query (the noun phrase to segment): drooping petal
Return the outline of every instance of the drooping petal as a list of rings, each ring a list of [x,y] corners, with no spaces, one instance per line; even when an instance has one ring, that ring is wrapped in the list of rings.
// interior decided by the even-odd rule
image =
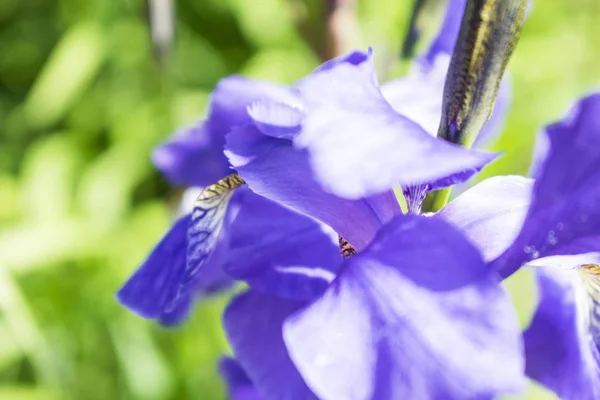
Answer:
[[[524,383],[520,329],[510,299],[500,285],[496,274],[487,268],[476,249],[455,228],[436,217],[403,216],[395,219],[382,229],[372,245],[362,253],[347,259],[342,273],[319,300],[288,319],[284,325],[284,339],[293,362],[314,392],[323,400],[344,399],[362,400],[369,399],[454,399],[491,398],[497,395],[521,390]]]
[[[190,218],[189,215],[177,221],[152,252],[149,257],[117,293],[118,300],[129,309],[144,318],[158,318],[164,311],[166,306],[177,291],[178,281],[185,266],[185,256],[187,245],[186,233]]]
[[[212,94],[209,112],[206,121],[199,123],[192,127],[182,130],[164,144],[156,148],[151,156],[156,167],[173,183],[189,186],[207,186],[231,173],[227,159],[223,154],[223,149],[225,142],[225,135],[230,131],[232,127],[249,123],[250,119],[247,109],[253,102],[267,99],[292,104],[298,103],[297,96],[294,90],[284,85],[249,79],[239,76],[233,76],[220,80]]]
[[[262,399],[300,400],[317,399],[307,386],[290,360],[282,339],[282,323],[290,315],[297,311],[307,303],[287,300],[253,291],[249,291],[233,299],[223,315],[224,326],[235,356],[254,384],[257,392]]]
[[[315,178],[309,164],[307,151],[296,149],[290,140],[276,138],[264,135],[256,126],[250,125],[234,129],[227,137],[226,153],[231,163],[254,192],[303,214],[310,216],[328,225],[347,240],[358,250],[364,248],[374,236],[381,225],[400,212],[400,208],[391,191],[365,199],[357,200],[344,199],[324,191]]]
[[[534,186],[532,202],[520,233],[510,248],[493,262],[503,276],[508,276],[525,263],[533,259],[554,255],[580,254],[600,251],[600,163],[600,95],[592,95],[581,100],[566,119],[546,128],[549,144],[549,150],[540,169]]]
[[[600,373],[598,353],[599,338],[597,334],[597,324],[595,338],[585,320],[594,314],[598,319],[598,303],[591,301],[582,285],[581,277],[576,270],[564,271],[547,268],[537,268],[537,278],[540,295],[539,305],[530,325],[524,334],[526,357],[526,372],[528,376],[552,390],[563,400],[594,400],[600,398]],[[586,307],[590,307],[591,315],[587,315]]]
[[[207,263],[205,271],[197,280],[192,290],[187,293],[176,308],[170,310],[169,306],[177,294],[185,268],[187,244],[187,231],[191,215],[187,215],[176,222],[169,232],[163,238],[147,259],[117,293],[117,298],[119,302],[136,314],[144,318],[155,319],[166,325],[180,324],[187,316],[192,304],[196,298],[224,288],[231,284],[231,279],[224,274],[217,263],[212,261]]]
[[[251,381],[237,360],[229,357],[223,357],[219,363],[219,370],[227,385],[229,400],[260,400],[260,399]]]
[[[302,96],[305,115],[300,133],[294,138],[294,145],[307,150],[313,170],[321,183],[328,191],[347,198],[357,198],[385,191],[396,185],[407,186],[435,181],[467,171],[472,175],[495,158],[494,154],[469,150],[431,137],[421,126],[396,112],[382,95],[378,86],[370,55],[361,64],[340,63],[329,69],[315,72],[296,84]]]
[[[479,249],[486,261],[491,261],[504,252],[513,242],[518,235],[530,204],[533,180],[518,176],[500,176],[487,179],[462,194],[448,204],[438,212],[439,216],[458,227]]]
[[[228,275],[236,279],[246,281],[253,289],[290,299],[303,300],[311,300],[322,293],[333,279],[342,261],[338,245],[338,236],[332,229],[310,218],[283,207],[261,196],[249,193],[244,199],[244,203],[231,227],[230,244],[224,269]]]

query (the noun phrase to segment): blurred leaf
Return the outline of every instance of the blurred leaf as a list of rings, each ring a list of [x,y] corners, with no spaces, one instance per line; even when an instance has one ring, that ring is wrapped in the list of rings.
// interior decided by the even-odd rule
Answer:
[[[0,175],[0,225],[4,222],[17,217],[21,209],[21,205],[19,201],[19,188],[16,179],[8,175]]]
[[[0,20],[7,18],[13,14],[16,9],[18,2],[18,0],[3,0],[0,4]]]
[[[110,149],[91,163],[83,175],[77,198],[81,209],[96,226],[104,229],[116,224],[125,214],[131,203],[131,196],[135,186],[149,169],[150,160],[148,154],[140,149],[133,143],[123,143]]]
[[[23,386],[0,386],[0,399],[21,400],[59,400],[60,398],[57,393],[53,391],[48,389],[31,387]]]
[[[254,44],[258,46],[288,45],[292,42],[299,42],[299,37],[296,31],[292,13],[293,9],[290,1],[278,0],[264,0],[251,2],[246,0],[229,0],[233,12],[236,16],[245,35]]]
[[[181,92],[176,95],[173,104],[173,109],[174,119],[176,126],[186,126],[196,122],[203,117],[204,112],[209,101],[209,93],[201,91],[188,91],[184,92]]]
[[[178,39],[175,44],[175,75],[178,81],[184,85],[211,87],[215,84],[217,80],[231,72],[228,69],[218,49],[214,47],[204,38],[185,26],[181,26],[178,30]]]
[[[41,382],[58,388],[59,378],[56,369],[47,347],[43,334],[34,317],[26,300],[10,274],[4,266],[0,265],[0,308],[3,312],[6,323],[12,333],[12,337],[21,350],[31,361],[35,369],[36,377]]]
[[[314,55],[307,51],[296,50],[292,49],[286,50],[283,49],[279,50],[262,50],[255,54],[244,66],[241,71],[242,74],[253,78],[285,83],[290,83],[301,78],[310,72],[319,65],[319,61]]]
[[[25,107],[32,126],[42,128],[49,126],[59,120],[85,90],[99,70],[105,58],[104,37],[101,27],[92,22],[81,22],[66,33],[58,44],[34,85],[27,99]]]
[[[24,205],[24,210],[27,216],[34,220],[41,221],[49,221],[61,219],[70,213],[76,174],[80,167],[82,161],[79,156],[77,149],[66,135],[56,134],[53,136],[49,136],[32,146],[23,162],[23,171],[21,184],[22,188],[22,201]]]
[[[156,345],[146,329],[141,321],[134,323],[128,317],[118,321],[113,321],[110,328],[114,344],[129,387],[137,399],[160,400],[170,397],[173,388],[173,380],[169,368]]]
[[[98,237],[87,222],[75,219],[64,219],[39,223],[25,223],[9,227],[0,231],[0,264],[16,273],[23,273],[40,268],[47,268],[60,262],[70,261],[89,254],[94,248]]]
[[[22,349],[18,345],[11,332],[7,323],[0,317],[0,370],[6,367],[6,365],[12,363],[23,355]]]

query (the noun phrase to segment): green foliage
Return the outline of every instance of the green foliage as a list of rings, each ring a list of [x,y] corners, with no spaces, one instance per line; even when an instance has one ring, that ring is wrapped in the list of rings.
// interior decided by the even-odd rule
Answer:
[[[177,194],[154,170],[149,159],[150,150],[178,126],[192,122],[204,113],[209,93],[218,79],[233,72],[289,83],[316,67],[323,33],[319,0],[177,0],[176,36],[171,49],[160,63],[149,33],[147,6],[143,0],[0,0],[0,152],[0,399],[99,399],[222,399],[225,395],[215,369],[216,359],[228,351],[218,317],[227,300],[226,296],[204,301],[184,327],[166,330],[132,315],[117,304],[114,293],[168,228]],[[507,154],[483,174],[526,173],[535,132],[546,122],[559,117],[574,98],[600,82],[600,50],[594,40],[600,36],[600,10],[593,0],[536,2],[510,66],[514,90],[514,101],[506,131],[495,147]],[[411,1],[366,0],[359,3],[360,30],[356,47],[374,46],[377,65],[382,75],[395,69]],[[534,306],[530,278],[524,275],[509,281],[525,325]],[[531,393],[532,399],[552,398]]]

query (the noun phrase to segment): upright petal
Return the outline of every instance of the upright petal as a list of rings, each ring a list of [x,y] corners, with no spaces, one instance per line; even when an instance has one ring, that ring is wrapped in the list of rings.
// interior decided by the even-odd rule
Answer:
[[[254,102],[267,99],[292,104],[298,103],[297,96],[292,89],[284,85],[249,79],[239,76],[232,76],[219,81],[212,94],[210,106],[206,121],[179,132],[171,139],[155,149],[152,155],[153,161],[159,170],[173,183],[189,186],[207,186],[222,178],[230,172],[227,159],[222,152],[225,142],[225,136],[233,127],[245,124],[251,121],[246,108]]]
[[[428,66],[418,62],[413,63],[409,72],[406,76],[381,84],[381,92],[384,98],[397,113],[417,123],[428,133],[433,137],[437,136],[441,112],[444,84],[450,59],[450,55],[441,55]]]
[[[598,353],[599,337],[592,334],[586,321],[590,316],[597,325],[599,304],[592,298],[587,297],[578,270],[560,271],[548,267],[537,269],[537,278],[540,295],[539,305],[530,325],[524,334],[526,357],[526,371],[527,375],[552,390],[563,400],[594,400],[600,398],[600,373]],[[593,313],[587,316],[588,309]],[[596,334],[598,328],[595,324]]]
[[[264,135],[256,126],[248,125],[233,130],[227,137],[226,153],[231,163],[255,193],[286,206],[298,212],[312,217],[328,225],[345,238],[358,250],[362,249],[370,242],[381,225],[400,212],[398,204],[394,199],[391,191],[367,199],[355,200],[344,199],[324,191],[315,178],[308,162],[308,155],[306,151],[296,149],[290,140],[276,138]]]
[[[380,93],[370,55],[361,64],[340,63],[327,70],[317,71],[300,81],[297,85],[303,100],[305,117],[302,123],[302,129],[294,139],[295,145],[308,151],[312,167],[318,179],[326,189],[338,195],[349,198],[358,198],[387,190],[396,185],[406,186],[438,180],[469,171],[473,174],[495,158],[494,154],[472,151],[431,137],[421,126],[396,112]]]
[[[229,400],[260,400],[260,399],[252,382],[237,360],[229,357],[223,357],[219,363],[219,370],[227,385]]]
[[[463,193],[439,211],[438,215],[458,228],[478,247],[486,261],[491,261],[503,253],[513,242],[518,235],[530,204],[533,180],[518,176],[500,176],[487,179]]]
[[[226,175],[229,171],[229,164],[222,151],[223,147],[222,140],[218,140],[217,134],[210,124],[202,122],[179,131],[165,143],[155,148],[152,153],[152,162],[172,184],[187,186],[206,186]]]
[[[303,307],[306,303],[283,299],[254,291],[250,291],[238,296],[230,303],[223,316],[224,326],[235,356],[254,384],[257,392],[262,400],[316,400],[317,398],[306,385],[291,361],[283,342],[282,333],[282,322],[290,315]]]
[[[510,275],[526,262],[541,257],[566,254],[579,254],[600,251],[600,171],[600,95],[592,95],[581,100],[566,119],[546,128],[549,146],[549,150],[540,169],[534,186],[532,202],[520,233],[510,248],[493,262],[504,277]]]
[[[476,249],[452,226],[435,217],[402,216],[395,219],[382,229],[374,242],[367,250],[347,260],[340,275],[321,298],[307,308],[288,318],[284,326],[284,339],[293,361],[311,389],[323,400],[344,399],[362,400],[395,399],[480,399],[521,390],[524,384],[521,333],[510,299],[499,284],[497,275],[487,268]]]
[[[309,301],[321,294],[333,279],[342,261],[338,244],[338,236],[332,229],[310,218],[283,207],[261,196],[249,192],[244,199],[244,203],[231,227],[230,244],[224,269],[230,277],[248,282],[253,289],[286,298]]]
[[[196,298],[226,287],[231,284],[231,280],[223,274],[216,260],[210,260],[207,264],[203,274],[198,277],[192,290],[186,293],[176,308],[171,309],[170,305],[176,296],[185,270],[187,243],[187,231],[190,219],[190,214],[178,220],[152,252],[147,259],[117,293],[117,300],[133,312],[144,318],[157,319],[164,325],[173,325],[182,322],[187,316],[193,303]]]

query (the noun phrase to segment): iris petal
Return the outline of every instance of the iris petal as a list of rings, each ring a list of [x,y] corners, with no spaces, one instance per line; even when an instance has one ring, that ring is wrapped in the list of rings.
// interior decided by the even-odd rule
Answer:
[[[558,255],[580,254],[600,251],[600,167],[600,95],[596,94],[582,99],[566,119],[546,128],[548,143],[548,153],[540,158],[544,160],[538,168],[536,181],[534,185],[532,201],[522,228],[518,236],[510,247],[493,262],[504,277],[510,275],[522,265],[537,258]]]
[[[159,146],[153,151],[152,158],[155,165],[172,183],[189,186],[207,186],[217,181],[230,173],[228,161],[223,152],[225,141],[225,135],[235,126],[246,124],[251,121],[247,109],[254,101],[273,100],[290,104],[298,104],[297,95],[294,90],[284,85],[250,79],[239,76],[231,76],[220,80],[212,93],[210,107],[206,121],[200,122],[193,126],[181,130],[165,143]]]
[[[257,290],[290,299],[309,300],[322,293],[333,279],[341,262],[337,234],[330,228],[312,219],[281,206],[261,196],[249,195],[244,198],[244,203],[231,227],[230,245],[224,269],[230,277],[248,282],[251,287]]]
[[[475,248],[453,227],[436,218],[407,216],[396,218],[384,228],[369,248],[347,260],[340,275],[323,296],[307,308],[290,317],[284,325],[284,338],[292,359],[307,383],[321,399],[449,399],[491,398],[496,395],[521,390],[524,383],[520,330],[510,299],[500,286],[496,275],[488,269]]]
[[[231,280],[222,272],[217,258],[213,258],[207,262],[202,274],[198,276],[189,291],[182,295],[176,306],[172,308],[172,303],[178,293],[185,269],[187,244],[187,231],[190,219],[190,214],[178,220],[155,248],[147,259],[117,293],[117,298],[121,304],[142,317],[150,319],[158,319],[163,325],[173,325],[181,323],[186,318],[195,299],[231,285]],[[219,243],[217,247],[217,253],[221,252],[223,244]]]
[[[487,179],[462,194],[452,201],[439,211],[438,215],[459,228],[481,251],[486,261],[491,261],[504,252],[514,241],[520,230],[530,204],[533,180],[518,176],[501,176]]]
[[[228,390],[229,400],[260,400],[260,399],[251,381],[237,360],[229,357],[223,357],[219,364],[219,370],[221,375],[226,381]]]
[[[379,89],[371,57],[359,64],[341,63],[330,69],[316,72],[301,80],[297,85],[302,97],[305,115],[301,131],[294,139],[295,145],[308,151],[312,167],[318,179],[328,191],[347,198],[357,198],[385,191],[396,185],[406,186],[440,180],[456,174],[463,174],[470,170],[470,176],[495,158],[494,154],[468,150],[431,137],[421,126],[396,112],[384,98]]]
[[[287,300],[254,291],[250,291],[240,295],[234,299],[225,311],[223,319],[226,332],[237,360],[248,374],[261,398],[267,399],[316,400],[317,398],[306,385],[291,361],[284,345],[281,331],[283,322],[288,316],[297,311],[307,303]]]
[[[400,212],[400,208],[391,191],[365,199],[355,200],[344,199],[326,192],[315,178],[309,164],[307,151],[295,148],[290,140],[276,138],[262,134],[256,126],[248,125],[233,130],[227,137],[226,153],[231,163],[255,193],[323,222],[345,238],[358,250],[362,249],[370,242],[381,225]]]
[[[597,310],[599,303],[591,301],[582,285],[581,276],[575,271],[559,271],[550,267],[537,269],[537,280],[540,293],[539,305],[530,325],[524,334],[526,357],[526,374],[555,392],[563,400],[594,400],[600,398],[600,371],[598,363],[598,337],[593,342],[589,326],[586,321],[588,309]],[[584,279],[592,278],[585,275]]]

